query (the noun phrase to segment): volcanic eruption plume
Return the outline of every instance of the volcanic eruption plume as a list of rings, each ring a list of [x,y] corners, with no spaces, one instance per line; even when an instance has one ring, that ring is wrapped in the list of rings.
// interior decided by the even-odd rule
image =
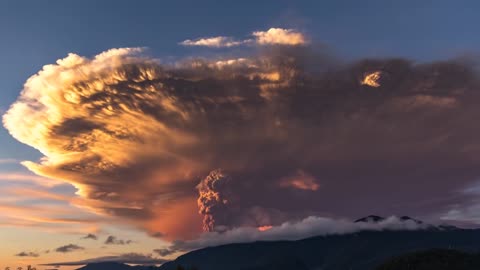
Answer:
[[[199,213],[204,215],[203,222],[203,231],[214,231],[217,226],[222,224],[221,214],[230,202],[228,197],[232,195],[229,191],[229,183],[231,182],[231,178],[220,169],[217,169],[210,172],[208,176],[203,179],[197,186],[199,197],[197,201],[199,208]]]
[[[388,207],[402,206],[402,210],[416,216],[463,205],[468,199],[451,194],[452,190],[460,190],[480,176],[480,128],[471,125],[472,119],[480,114],[480,83],[475,69],[464,62],[454,60],[419,64],[403,59],[367,59],[350,63],[339,63],[307,46],[297,46],[290,48],[273,48],[237,58],[196,58],[165,64],[135,48],[112,49],[90,58],[72,54],[49,65],[27,80],[20,96],[3,117],[3,124],[14,138],[41,151],[43,158],[21,163],[38,175],[73,184],[78,190],[72,204],[102,215],[113,217],[147,231],[176,239],[193,237],[201,232],[203,215],[203,228],[208,231],[244,226],[276,226],[288,221],[312,215],[335,213],[340,216],[355,217],[369,211],[381,213],[396,210]],[[426,193],[439,200],[425,202]],[[382,91],[370,91],[379,84]],[[345,192],[345,185],[357,192]],[[378,195],[385,199],[378,204]],[[199,177],[208,176],[198,184]],[[406,193],[410,203],[404,202]]]

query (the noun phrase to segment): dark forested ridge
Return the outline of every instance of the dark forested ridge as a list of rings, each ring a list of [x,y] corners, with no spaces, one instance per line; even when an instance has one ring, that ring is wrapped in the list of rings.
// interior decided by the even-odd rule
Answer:
[[[480,251],[480,230],[430,230],[408,231],[366,231],[343,235],[320,236],[296,241],[285,241],[259,242],[240,244],[233,244],[196,250],[179,257],[174,261],[166,263],[160,267],[160,270],[175,270],[180,265],[186,268],[195,267],[199,269],[217,270],[226,269],[234,270],[303,269],[316,269],[331,270],[346,269],[369,270],[374,269],[389,259],[410,252],[438,248],[474,252]]]
[[[296,241],[265,241],[237,244],[231,244],[201,249],[190,252],[179,257],[175,261],[168,262],[159,267],[145,266],[132,267],[122,264],[108,263],[90,264],[80,269],[84,270],[193,270],[288,270],[307,270],[311,269],[334,270],[344,269],[355,270],[369,270],[376,269],[383,270],[410,269],[414,270],[433,269],[437,270],[446,269],[462,270],[467,269],[478,269],[480,246],[480,229],[460,229],[453,227],[437,227],[423,230],[397,231],[388,230],[382,231],[364,231],[355,233],[339,235],[318,236]]]
[[[480,254],[464,252],[456,250],[434,249],[430,250],[414,252],[398,256],[391,259],[379,266],[376,270],[404,270],[406,269],[419,270],[476,270],[480,269]]]
[[[75,270],[158,270],[158,267],[152,266],[131,266],[123,263],[113,262],[100,262],[96,263],[90,263],[85,266],[82,267]]]

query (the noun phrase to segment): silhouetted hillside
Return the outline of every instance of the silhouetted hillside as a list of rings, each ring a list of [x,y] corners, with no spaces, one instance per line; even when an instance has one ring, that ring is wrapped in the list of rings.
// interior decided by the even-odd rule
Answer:
[[[380,216],[374,215],[371,215],[355,220],[355,223],[363,222],[372,223],[377,223],[385,220],[385,218]]]
[[[101,263],[91,263],[83,267],[76,269],[77,270],[133,270],[131,266],[125,264],[114,262],[103,262]]]
[[[414,252],[396,257],[389,260],[377,268],[377,270],[404,270],[406,269],[423,270],[476,270],[480,269],[480,255],[454,250],[434,249],[432,250]]]
[[[97,263],[90,263],[85,266],[82,267],[75,270],[149,270],[158,269],[158,267],[152,266],[131,266],[126,264],[115,262],[101,262]]]
[[[288,269],[279,267],[283,265],[290,265],[289,269],[311,269],[334,270],[342,269],[363,270],[372,270],[390,258],[414,251],[437,248],[446,249],[454,249],[466,251],[480,251],[480,230],[468,230],[456,229],[452,230],[428,229],[413,231],[370,231],[341,235],[321,236],[295,241],[283,241],[259,242],[240,244],[233,244],[196,250],[179,257],[174,261],[166,263],[159,268],[163,270],[175,270],[179,264],[187,268],[195,266],[200,270],[253,270]]]

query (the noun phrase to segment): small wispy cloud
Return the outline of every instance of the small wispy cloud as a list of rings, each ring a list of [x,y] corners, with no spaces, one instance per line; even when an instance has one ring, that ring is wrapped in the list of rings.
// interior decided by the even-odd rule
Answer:
[[[153,252],[157,253],[159,256],[164,257],[172,254],[178,251],[175,251],[177,250],[167,248],[163,248],[161,249],[154,249]]]
[[[165,236],[165,234],[161,232],[156,232],[152,234],[151,235],[151,236],[157,238],[161,238]]]
[[[184,41],[183,41],[179,44],[186,46],[196,46],[213,47],[217,48],[238,46],[243,44],[247,41],[239,41],[232,39],[234,38],[223,36],[216,36],[218,37],[213,37],[201,38],[193,40],[188,39]]]
[[[88,234],[85,236],[80,239],[87,239],[96,240],[99,238],[94,234],[88,233],[90,234]]]
[[[19,161],[15,159],[5,158],[7,159],[0,159],[0,165],[3,164],[10,164],[19,163]]]
[[[39,257],[39,254],[34,252],[29,252],[23,251],[17,254],[15,254],[15,256],[20,257]]]
[[[56,252],[63,253],[67,253],[80,250],[84,250],[85,248],[74,244],[70,244],[68,245],[62,246],[55,249]]]
[[[314,191],[318,190],[320,186],[317,182],[317,181],[313,175],[309,174],[302,170],[298,170],[297,173],[291,176],[283,178],[280,182],[281,187],[297,189],[302,190]]]
[[[256,31],[251,34],[252,38],[237,40],[232,37],[225,36],[207,37],[199,38],[194,40],[190,39],[185,40],[179,43],[180,45],[189,46],[197,46],[219,48],[232,47],[236,46],[253,44],[260,45],[285,45],[292,46],[303,45],[307,43],[307,39],[304,34],[296,30],[292,29],[275,28],[271,28],[265,31]]]
[[[127,245],[132,243],[134,241],[130,240],[126,240],[118,239],[117,237],[113,236],[108,236],[108,237],[104,243],[107,245]]]

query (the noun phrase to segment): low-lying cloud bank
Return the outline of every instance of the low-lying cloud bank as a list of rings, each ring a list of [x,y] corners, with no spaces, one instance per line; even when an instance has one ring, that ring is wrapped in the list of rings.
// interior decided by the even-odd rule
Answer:
[[[154,250],[155,255],[151,254],[128,253],[116,256],[107,256],[83,260],[67,262],[60,262],[44,264],[54,266],[71,266],[84,265],[89,263],[110,262],[114,262],[136,264],[161,264],[169,261],[161,258],[174,254],[186,252],[207,247],[236,243],[244,243],[258,241],[293,240],[297,240],[314,236],[320,236],[346,234],[362,231],[405,230],[417,230],[430,228],[428,224],[418,222],[414,220],[403,220],[394,216],[389,217],[376,223],[370,222],[354,222],[345,219],[339,220],[312,216],[296,222],[286,222],[278,226],[270,226],[261,231],[261,228],[246,227],[230,229],[223,232],[206,232],[201,234],[199,238],[187,241],[175,241],[168,247]]]
[[[429,228],[430,225],[423,223],[419,223],[413,220],[402,220],[394,215],[376,223],[368,222],[354,222],[347,220],[337,220],[329,218],[311,216],[297,222],[287,222],[277,226],[273,226],[264,230],[257,228],[248,227],[236,228],[222,232],[207,232],[202,234],[198,239],[187,241],[174,241],[171,247],[153,250],[160,256],[167,256],[174,253],[194,250],[206,247],[216,246],[234,243],[245,243],[259,241],[288,240],[297,240],[315,236],[320,236],[345,234],[368,230],[372,231],[395,230],[416,230]]]

